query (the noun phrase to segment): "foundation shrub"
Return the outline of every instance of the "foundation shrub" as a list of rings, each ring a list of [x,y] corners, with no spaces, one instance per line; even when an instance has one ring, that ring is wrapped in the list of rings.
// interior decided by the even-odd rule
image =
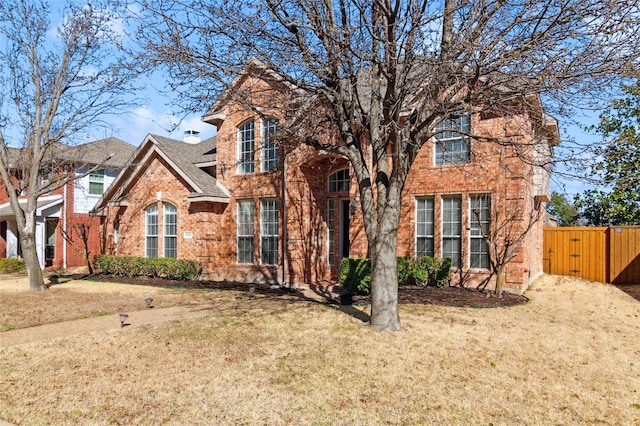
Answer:
[[[19,259],[11,258],[2,258],[0,261],[0,273],[8,273],[23,272],[26,268],[23,260]]]
[[[197,261],[184,259],[162,258],[150,258],[127,256],[97,255],[94,260],[94,264],[95,268],[103,273],[128,278],[144,276],[154,278],[159,277],[174,280],[197,280],[202,270],[202,264]]]
[[[440,258],[425,256],[419,256],[412,260],[410,270],[411,270],[410,274],[413,278],[416,284],[421,285],[433,285],[442,286],[449,283],[451,276],[450,268],[451,269],[452,262],[450,257]]]
[[[360,294],[365,295],[370,293],[371,274],[370,261],[369,259],[349,258],[342,258],[338,275],[338,280],[342,287],[348,292],[352,294]]]

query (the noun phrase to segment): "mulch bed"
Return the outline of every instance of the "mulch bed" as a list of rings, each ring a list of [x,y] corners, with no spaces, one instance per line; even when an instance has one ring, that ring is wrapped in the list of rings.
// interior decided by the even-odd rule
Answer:
[[[425,304],[446,306],[488,308],[493,307],[504,307],[525,304],[528,300],[526,296],[507,293],[501,296],[495,295],[491,292],[480,292],[473,288],[465,288],[457,286],[445,287],[419,286],[401,286],[398,291],[399,303],[404,304]],[[304,297],[301,292],[279,287],[273,287],[267,284],[249,284],[230,281],[177,281],[158,278],[124,278],[101,274],[89,276],[76,276],[75,279],[81,279],[112,282],[125,282],[131,284],[147,285],[170,288],[209,289],[247,291],[250,286],[254,287],[256,293],[276,296],[289,295]],[[352,302],[357,305],[370,304],[370,296],[352,296]],[[329,303],[340,303],[339,296],[316,289],[318,293],[328,298]]]

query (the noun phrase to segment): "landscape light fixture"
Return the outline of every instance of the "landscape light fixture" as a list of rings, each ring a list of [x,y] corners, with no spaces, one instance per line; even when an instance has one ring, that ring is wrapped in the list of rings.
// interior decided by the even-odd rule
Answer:
[[[152,307],[153,298],[149,297],[145,299],[146,305],[147,303],[147,308],[152,308],[153,306]]]
[[[121,328],[124,328],[125,324],[125,322],[129,316],[128,314],[124,313],[120,313],[119,316],[120,320],[120,324]]]
[[[240,307],[241,296],[237,295],[235,299],[236,299],[236,307],[235,305],[236,312]]]
[[[252,300],[254,298],[255,288],[254,286],[250,286],[249,289],[249,299]]]

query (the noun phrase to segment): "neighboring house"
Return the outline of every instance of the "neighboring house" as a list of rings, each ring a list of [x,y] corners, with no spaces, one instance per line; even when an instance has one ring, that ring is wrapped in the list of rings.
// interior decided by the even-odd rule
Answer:
[[[45,163],[45,167],[54,162],[67,172],[79,177],[58,188],[52,189],[50,193],[38,198],[36,217],[36,246],[41,267],[54,269],[81,266],[85,265],[82,253],[82,244],[78,231],[78,225],[82,224],[86,225],[90,254],[97,254],[104,250],[100,219],[88,214],[135,150],[136,147],[116,138],[109,138],[76,146],[56,145],[51,151],[51,159]],[[16,220],[8,199],[4,185],[0,183],[3,188],[0,192],[0,257],[18,258],[22,255],[18,235]],[[8,148],[10,159],[17,164],[26,151],[16,148]],[[41,179],[54,181],[56,176],[44,172]],[[84,176],[86,172],[99,165],[99,168]]]
[[[238,102],[229,94],[219,99],[202,120],[217,126],[217,138],[199,142],[190,133],[191,143],[149,135],[96,206],[95,212],[106,217],[109,253],[151,257],[161,256],[195,259],[204,263],[204,278],[219,280],[264,281],[297,285],[336,280],[341,257],[367,257],[367,241],[363,227],[357,187],[348,160],[304,145],[286,150],[272,139],[279,126],[278,109],[263,108],[258,116],[255,110],[245,106],[252,96],[264,98],[271,90],[265,79],[244,75],[236,80],[236,89],[251,88]],[[465,140],[453,132],[424,145],[407,179],[402,202],[402,216],[398,242],[398,255],[452,256],[455,271],[462,271],[468,283],[476,283],[487,276],[488,264],[487,248],[478,229],[492,220],[493,212],[508,205],[518,213],[520,229],[525,227],[528,214],[549,199],[549,174],[545,168],[526,164],[513,154],[513,148]],[[521,141],[523,146],[542,146],[539,155],[549,156],[558,140],[557,123],[542,112],[538,119],[521,116],[507,118],[474,114],[463,116],[451,124]],[[508,268],[506,286],[520,292],[542,271],[542,235],[544,219],[536,223]],[[472,204],[480,215],[471,213]]]

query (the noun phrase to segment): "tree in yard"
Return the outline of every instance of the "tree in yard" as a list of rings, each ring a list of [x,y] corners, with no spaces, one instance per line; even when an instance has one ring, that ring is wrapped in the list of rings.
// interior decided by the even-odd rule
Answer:
[[[62,231],[63,238],[70,244],[71,244],[75,251],[82,255],[84,262],[88,269],[88,274],[93,274],[94,272],[92,263],[90,258],[91,254],[89,247],[89,240],[91,224],[79,222],[73,225],[69,231]]]
[[[596,226],[609,225],[640,225],[640,172],[638,168],[640,164],[640,81],[624,88],[627,97],[612,102],[610,107],[601,114],[599,123],[594,130],[603,137],[604,143],[596,148],[594,158],[598,159],[591,167],[591,180],[596,180],[596,188],[588,190],[582,195],[576,196],[576,204],[579,208],[581,216],[588,224]]]
[[[614,0],[602,1],[588,0],[463,1],[351,0],[319,1],[291,0],[178,1],[142,1],[147,13],[139,33],[154,62],[170,71],[174,90],[182,88],[184,107],[199,111],[228,88],[233,77],[242,71],[249,57],[256,58],[268,72],[290,90],[291,102],[281,107],[287,120],[281,132],[302,143],[347,157],[356,176],[371,261],[372,327],[384,330],[400,330],[397,302],[396,253],[402,193],[408,173],[422,146],[442,131],[458,132],[476,143],[493,143],[513,149],[523,162],[534,164],[544,156],[533,155],[534,148],[515,146],[511,137],[491,138],[484,133],[456,126],[459,117],[467,113],[525,117],[543,121],[540,95],[560,114],[570,103],[606,89],[608,80],[632,67],[638,34],[624,30],[637,23],[638,9],[634,1]],[[308,128],[309,122],[331,126],[338,140],[327,143],[318,127]]]
[[[472,239],[472,251],[474,244],[486,244],[487,261],[488,265],[481,265],[489,269],[490,274],[476,287],[483,292],[491,279],[495,276],[495,284],[494,293],[500,295],[504,286],[506,277],[506,268],[509,262],[519,254],[520,247],[537,222],[544,216],[544,210],[541,203],[537,203],[531,209],[527,210],[520,204],[511,202],[504,202],[492,209],[490,197],[484,196],[472,198],[471,211],[471,233],[482,238]]]
[[[70,166],[76,161],[66,155],[68,145],[74,143],[80,131],[106,124],[103,120],[104,115],[122,112],[127,103],[123,102],[121,96],[126,94],[135,71],[117,59],[115,13],[109,3],[99,5],[95,2],[80,6],[70,2],[62,12],[62,22],[54,29],[50,20],[52,12],[47,2],[35,0],[18,0],[0,4],[0,36],[3,42],[0,51],[0,142],[0,172],[16,219],[21,247],[28,273],[31,290],[42,290],[46,288],[38,261],[35,242],[37,198],[83,175],[74,175]],[[101,167],[97,165],[86,172]]]
[[[547,212],[557,218],[560,226],[577,226],[578,224],[579,212],[575,205],[562,194],[555,191],[551,193],[550,202],[548,203],[546,208]]]

